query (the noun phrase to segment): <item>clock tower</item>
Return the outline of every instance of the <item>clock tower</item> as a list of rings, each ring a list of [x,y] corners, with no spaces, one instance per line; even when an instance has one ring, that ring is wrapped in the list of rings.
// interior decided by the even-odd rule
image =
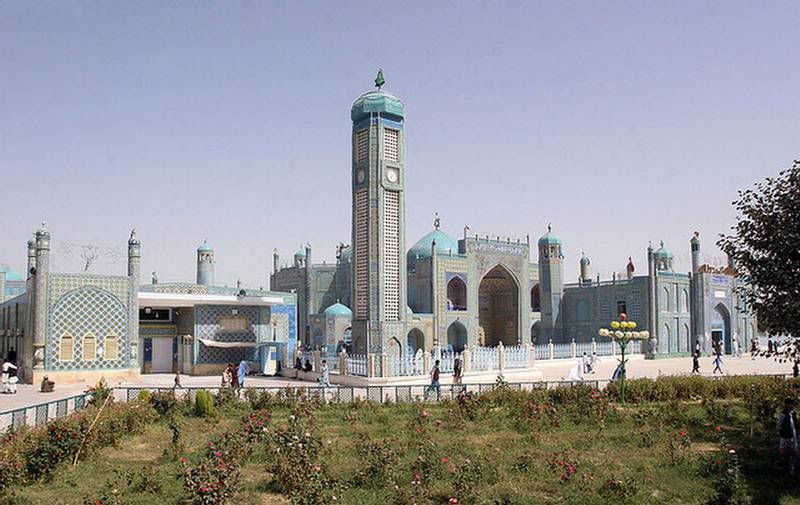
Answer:
[[[354,353],[399,352],[405,337],[407,297],[406,290],[405,239],[405,205],[404,200],[405,174],[404,104],[399,98],[381,89],[384,83],[383,74],[380,70],[375,81],[376,88],[361,95],[354,103],[351,110],[352,130],[352,311],[352,333]]]

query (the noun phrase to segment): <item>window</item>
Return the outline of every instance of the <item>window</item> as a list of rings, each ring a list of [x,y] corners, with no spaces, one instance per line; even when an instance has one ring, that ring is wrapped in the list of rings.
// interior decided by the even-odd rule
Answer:
[[[112,334],[113,335],[109,335],[105,338],[105,342],[104,355],[106,360],[114,360],[118,359],[119,355],[118,346],[118,340],[116,336]]]
[[[68,361],[74,359],[74,343],[73,338],[70,334],[66,333],[61,337],[60,341],[58,359],[61,361]]]
[[[367,160],[369,148],[369,133],[367,128],[357,131],[354,136],[355,150],[355,157],[356,163],[360,163]]]
[[[627,306],[626,301],[622,300],[624,301],[617,301],[617,313],[618,317],[619,315],[625,313],[627,316]]]
[[[170,322],[170,309],[156,309],[149,307],[139,308],[139,321]]]
[[[397,321],[401,319],[400,289],[400,258],[399,235],[400,230],[399,193],[395,191],[383,191],[383,225],[384,273],[383,278],[384,304],[384,313],[387,321]]]
[[[82,353],[82,359],[85,361],[90,361],[95,360],[97,355],[96,350],[96,339],[91,333],[87,333],[83,338]]]
[[[664,287],[662,291],[662,296],[660,302],[661,310],[665,312],[669,311],[669,302],[670,296],[668,287]]]
[[[689,297],[687,289],[683,289],[682,292],[682,304],[681,304],[683,312],[689,312]]]
[[[386,161],[393,162],[399,162],[399,131],[385,128],[384,131],[384,157]]]

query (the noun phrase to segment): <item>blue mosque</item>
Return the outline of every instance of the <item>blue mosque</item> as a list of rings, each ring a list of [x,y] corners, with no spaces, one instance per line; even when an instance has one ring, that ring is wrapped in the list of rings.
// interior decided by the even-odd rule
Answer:
[[[735,341],[745,348],[758,335],[757,322],[737,293],[736,265],[718,268],[700,264],[700,238],[696,233],[686,242],[692,257],[691,272],[674,272],[672,252],[663,244],[647,247],[648,272],[637,276],[631,263],[626,275],[605,280],[592,276],[590,258],[579,257],[580,275],[576,283],[564,282],[564,244],[550,224],[530,223],[543,232],[537,240],[473,234],[466,227],[456,236],[446,233],[437,214],[431,231],[408,247],[406,237],[405,184],[412,172],[406,171],[405,102],[385,90],[380,71],[374,89],[361,94],[351,106],[351,236],[336,247],[336,263],[315,262],[311,245],[304,245],[286,261],[274,250],[269,290],[221,286],[214,280],[215,250],[205,241],[197,249],[197,275],[194,282],[159,283],[154,274],[150,284],[141,283],[140,264],[143,246],[133,230],[127,240],[127,271],[118,275],[50,272],[50,231],[43,225],[27,243],[27,271],[23,276],[0,264],[0,353],[17,361],[24,381],[37,382],[45,374],[57,380],[92,380],[96,377],[129,377],[144,373],[180,372],[201,375],[219,373],[226,363],[246,360],[263,369],[273,359],[286,365],[297,346],[363,354],[400,356],[440,347],[460,351],[466,348],[590,341],[611,320],[624,313],[652,335],[642,350],[648,358],[688,355],[697,341],[706,351],[717,341],[730,353]]]

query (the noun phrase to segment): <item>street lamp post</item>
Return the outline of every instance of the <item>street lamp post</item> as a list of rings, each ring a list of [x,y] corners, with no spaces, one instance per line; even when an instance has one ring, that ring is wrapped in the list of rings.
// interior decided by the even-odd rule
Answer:
[[[626,347],[630,341],[640,341],[649,339],[649,331],[634,331],[637,325],[634,321],[628,321],[626,313],[620,313],[618,321],[610,321],[610,329],[602,328],[598,331],[599,336],[614,339],[620,346],[621,351],[620,366],[620,386],[621,402],[625,404],[625,398],[624,394],[625,390],[626,366],[627,360],[625,356]]]

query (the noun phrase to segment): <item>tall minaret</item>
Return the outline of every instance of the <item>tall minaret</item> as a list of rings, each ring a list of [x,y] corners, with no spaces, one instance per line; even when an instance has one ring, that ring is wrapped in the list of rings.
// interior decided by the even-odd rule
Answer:
[[[46,296],[49,272],[50,234],[46,228],[46,224],[42,221],[42,227],[35,233],[36,243],[36,267],[34,304],[33,347],[33,366],[35,370],[44,368],[47,323],[47,300]]]
[[[558,341],[561,337],[559,314],[563,290],[563,260],[562,245],[559,237],[552,232],[552,227],[548,223],[548,232],[538,240],[540,289],[541,297],[541,320],[543,332],[543,337],[547,340],[551,339]]]
[[[214,250],[208,243],[206,238],[203,243],[197,248],[197,273],[196,284],[203,285],[209,286],[214,284]]]
[[[404,104],[398,97],[381,90],[384,83],[383,73],[379,70],[375,83],[377,89],[363,94],[354,103],[351,110],[352,130],[352,232],[353,261],[352,270],[353,315],[352,334],[356,352],[383,352],[392,338],[405,343],[405,325],[406,313],[405,212],[404,194],[405,180]]]
[[[690,292],[691,296],[690,305],[690,323],[692,330],[692,335],[691,350],[694,351],[694,346],[698,341],[703,346],[703,316],[701,303],[702,297],[702,286],[700,273],[700,249],[701,243],[699,237],[699,232],[695,231],[690,241],[691,259]]]
[[[130,327],[130,344],[129,367],[138,369],[139,322],[139,314],[138,293],[140,281],[141,257],[141,244],[139,240],[136,236],[136,231],[134,228],[131,232],[128,243],[128,268],[127,272],[129,280],[130,290],[129,329]]]

